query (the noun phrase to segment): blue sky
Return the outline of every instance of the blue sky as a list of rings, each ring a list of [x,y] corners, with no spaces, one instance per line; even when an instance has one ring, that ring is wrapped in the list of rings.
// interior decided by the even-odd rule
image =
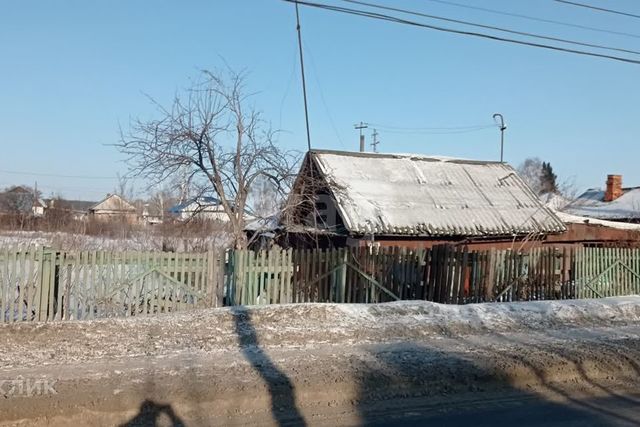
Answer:
[[[166,103],[202,69],[220,68],[225,61],[234,68],[248,70],[248,86],[256,93],[254,101],[274,127],[282,129],[280,144],[302,150],[306,149],[293,5],[277,0],[138,1],[23,1],[4,1],[0,7],[0,135],[0,186],[37,183],[44,193],[97,200],[116,186],[115,175],[127,172],[121,156],[110,144],[118,141],[120,124],[126,127],[129,117],[153,117],[154,111],[144,93]],[[515,166],[531,155],[551,162],[561,180],[573,178],[580,189],[603,185],[607,173],[621,173],[626,185],[640,185],[638,136],[640,132],[640,66],[442,33],[311,9],[301,8],[313,146],[320,148],[357,150],[358,135],[352,124],[362,121],[384,125],[388,130],[379,130],[382,151],[419,153],[495,160],[499,154],[498,128],[455,134],[416,134],[393,132],[389,128],[453,127],[492,124],[492,113],[502,112],[507,122],[505,159]],[[371,0],[432,14],[590,42],[640,50],[640,38],[598,33],[481,12],[425,0],[402,1]],[[640,35],[640,20],[572,7],[549,0],[451,0],[465,4],[621,31]],[[640,6],[635,0],[617,0],[614,8],[640,14]],[[613,7],[613,2],[589,0],[591,4]]]

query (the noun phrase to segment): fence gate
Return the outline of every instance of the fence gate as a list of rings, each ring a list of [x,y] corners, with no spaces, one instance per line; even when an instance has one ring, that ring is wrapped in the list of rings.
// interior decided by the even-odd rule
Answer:
[[[636,249],[610,248],[581,248],[576,251],[574,271],[577,293],[576,298],[597,298],[621,295],[631,295],[640,293],[640,251]]]

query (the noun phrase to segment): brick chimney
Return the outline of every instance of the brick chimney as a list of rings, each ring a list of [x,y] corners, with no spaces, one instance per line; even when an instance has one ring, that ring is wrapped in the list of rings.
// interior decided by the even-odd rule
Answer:
[[[606,189],[604,197],[604,202],[610,202],[616,199],[623,195],[622,184],[622,175],[608,175],[606,183]]]

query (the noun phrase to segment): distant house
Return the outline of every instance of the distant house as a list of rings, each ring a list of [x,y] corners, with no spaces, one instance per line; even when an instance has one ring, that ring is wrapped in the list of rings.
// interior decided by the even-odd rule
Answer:
[[[130,223],[133,223],[137,221],[137,211],[134,206],[121,197],[115,194],[108,194],[105,199],[92,206],[88,210],[89,216],[96,219],[105,220],[123,220]]]
[[[40,216],[44,214],[45,204],[42,200],[37,197],[34,190],[29,189],[22,186],[15,186],[3,192],[0,192],[0,213],[7,214],[15,214]]]
[[[144,224],[149,225],[161,224],[164,220],[165,213],[160,210],[157,206],[148,203],[144,203],[142,207],[141,219]]]
[[[81,220],[86,218],[89,212],[89,210],[92,206],[97,205],[95,201],[74,200],[70,200],[59,198],[52,199],[45,199],[44,202],[47,208],[52,211],[56,211],[71,215],[72,219]]]
[[[640,187],[630,187],[626,188],[622,187],[622,175],[608,175],[606,183],[605,189],[593,188],[586,191],[582,194],[574,201],[564,208],[562,211],[569,214],[583,217],[603,220],[625,222],[640,222]]]
[[[432,157],[408,154],[386,154],[314,150],[307,154],[288,201],[290,208],[282,222],[289,234],[289,243],[312,236],[323,245],[349,246],[368,245],[373,241],[378,245],[424,247],[447,242],[463,242],[476,244],[509,245],[514,239],[532,235],[541,236],[565,231],[565,226],[552,210],[545,206],[511,167],[505,163]]]
[[[193,219],[198,219],[227,222],[229,218],[220,200],[214,197],[208,197],[204,196],[190,199],[174,206],[169,209],[169,213],[176,218],[182,221]]]

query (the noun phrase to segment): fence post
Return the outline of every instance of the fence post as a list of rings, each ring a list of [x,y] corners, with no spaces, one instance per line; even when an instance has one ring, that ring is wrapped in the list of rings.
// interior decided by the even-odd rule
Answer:
[[[347,257],[348,253],[345,248],[340,249],[341,260],[342,264],[341,263],[340,271],[339,288],[337,293],[337,297],[339,303],[344,303],[346,295],[346,284],[347,262]]]

